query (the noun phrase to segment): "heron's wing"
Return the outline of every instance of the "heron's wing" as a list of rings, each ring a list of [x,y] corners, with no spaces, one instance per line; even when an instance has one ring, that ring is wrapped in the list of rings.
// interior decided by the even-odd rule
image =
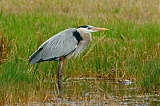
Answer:
[[[46,41],[40,46],[38,50],[29,57],[30,58],[29,60],[30,64],[32,64],[43,61],[54,60],[58,59],[63,56],[66,56],[71,53],[76,49],[78,42],[74,36],[73,37],[73,32],[77,30],[74,28],[69,28],[71,29],[67,29],[57,34]]]

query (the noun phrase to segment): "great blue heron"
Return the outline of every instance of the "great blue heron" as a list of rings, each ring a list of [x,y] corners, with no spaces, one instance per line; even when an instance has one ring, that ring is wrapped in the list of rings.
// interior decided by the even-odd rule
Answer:
[[[64,30],[53,36],[43,43],[29,58],[29,63],[32,64],[33,64],[45,61],[58,60],[60,61],[58,67],[57,73],[58,81],[58,85],[59,93],[62,94],[62,68],[64,61],[65,58],[69,56],[76,56],[80,53],[85,49],[92,39],[91,36],[91,32],[96,32],[100,30],[109,30],[106,28],[100,28],[88,25],[84,25],[77,28],[71,28]]]

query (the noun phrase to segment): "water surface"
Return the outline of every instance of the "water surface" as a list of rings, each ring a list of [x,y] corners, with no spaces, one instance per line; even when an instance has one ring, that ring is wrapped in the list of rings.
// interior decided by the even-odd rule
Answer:
[[[136,106],[159,106],[160,104],[160,97],[159,95],[154,93],[155,92],[145,93],[141,92],[143,91],[139,91],[138,86],[133,82],[129,80],[118,80],[117,82],[108,80],[106,80],[99,78],[93,78],[89,77],[87,78],[72,78],[63,83],[64,89],[64,96],[65,100],[64,102],[68,103],[71,105],[90,105],[94,106],[105,105],[116,105],[131,106],[135,105]]]

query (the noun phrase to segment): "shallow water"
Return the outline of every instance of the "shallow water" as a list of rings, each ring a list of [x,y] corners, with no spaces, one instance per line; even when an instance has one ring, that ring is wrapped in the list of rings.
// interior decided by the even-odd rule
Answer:
[[[112,82],[112,81],[94,78],[71,78],[73,79],[68,79],[67,81],[63,83],[64,91],[64,99],[60,102],[63,102],[74,106],[75,105],[90,105],[94,106],[105,105],[111,105],[130,106],[134,106],[132,105],[139,106],[160,106],[160,96],[154,93],[155,92],[149,93],[147,93],[143,94],[140,90],[139,92],[138,88],[135,83],[129,80],[120,80],[116,82]]]
[[[61,98],[53,97],[45,102],[37,102],[33,103],[33,102],[27,104],[27,106],[160,106],[160,95],[158,95],[153,92],[149,93],[145,93],[145,94],[138,90],[138,86],[133,82],[129,80],[117,80],[117,82],[102,79],[98,78],[87,77],[89,78],[72,78],[68,79],[64,82],[63,83],[63,98]],[[21,105],[17,103],[16,106],[21,106]],[[9,105],[4,105],[7,106],[11,106]]]

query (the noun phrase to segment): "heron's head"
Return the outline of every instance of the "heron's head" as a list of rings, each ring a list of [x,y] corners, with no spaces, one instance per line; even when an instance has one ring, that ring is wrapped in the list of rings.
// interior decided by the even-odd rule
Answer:
[[[89,25],[84,25],[79,27],[76,29],[84,32],[84,33],[88,33],[95,32],[102,30],[109,30],[106,28],[102,28],[96,27]]]

